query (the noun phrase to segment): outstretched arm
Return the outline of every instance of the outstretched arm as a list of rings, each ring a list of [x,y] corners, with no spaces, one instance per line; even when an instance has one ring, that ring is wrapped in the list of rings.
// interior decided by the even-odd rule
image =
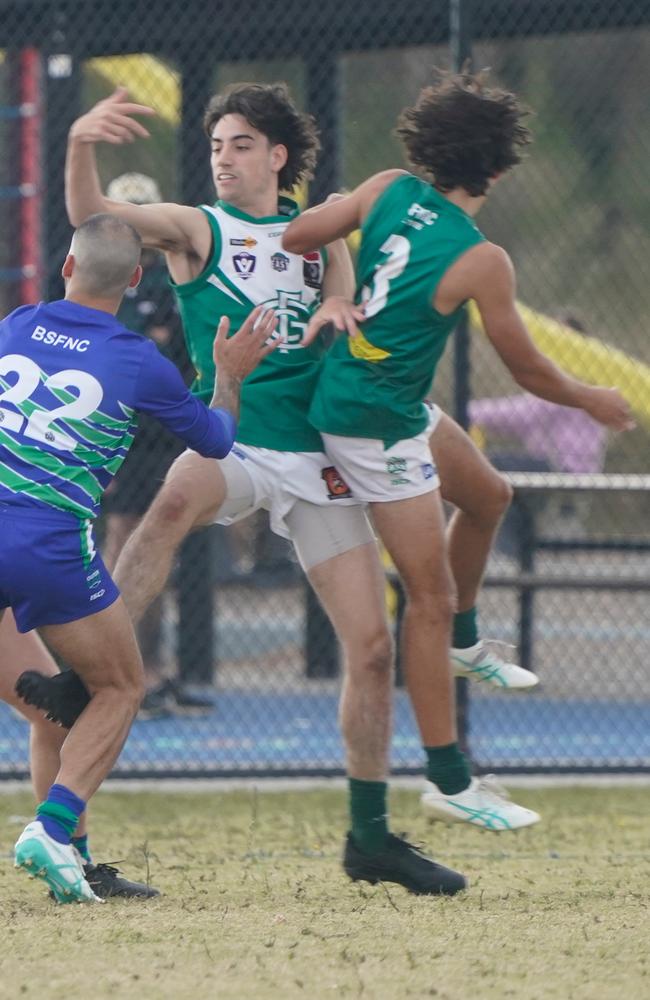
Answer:
[[[500,247],[487,243],[475,248],[466,255],[466,263],[460,265],[460,274],[464,270],[467,276],[465,294],[460,298],[474,298],[480,311],[487,336],[518,384],[535,395],[555,403],[583,409],[599,422],[615,430],[627,430],[635,426],[627,403],[616,389],[591,386],[565,374],[545,355],[538,350],[528,332],[516,306],[514,269],[508,256]]]
[[[249,315],[235,335],[228,339],[229,320],[223,316],[219,324],[213,347],[215,363],[220,370],[217,384],[209,407],[190,394],[175,366],[160,354],[151,341],[146,346],[146,354],[137,380],[135,408],[153,416],[184,441],[186,445],[204,457],[223,458],[230,450],[234,441],[239,413],[241,385],[244,379],[280,342],[272,337],[276,322],[275,314],[258,307]]]
[[[360,227],[378,195],[391,183],[407,172],[400,170],[389,170],[375,175],[364,182],[348,195],[332,197],[325,202],[300,214],[286,229],[282,241],[284,249],[290,252],[302,254],[326,245],[346,236]]]
[[[198,209],[172,204],[161,204],[140,206],[109,200],[102,192],[97,167],[95,143],[123,144],[132,143],[136,138],[149,138],[149,131],[133,116],[150,117],[156,114],[151,107],[129,102],[126,88],[118,88],[112,95],[101,101],[74,122],[69,133],[65,173],[65,188],[66,206],[71,224],[77,226],[93,213],[108,212],[124,219],[137,229],[145,245],[170,252],[191,254],[196,251],[197,236],[206,235],[209,242],[209,226]]]

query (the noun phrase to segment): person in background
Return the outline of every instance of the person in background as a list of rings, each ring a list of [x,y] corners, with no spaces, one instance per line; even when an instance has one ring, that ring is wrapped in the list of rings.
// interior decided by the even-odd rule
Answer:
[[[105,532],[102,554],[109,571],[113,570],[124,544],[150,505],[174,459],[183,451],[182,442],[151,417],[141,414],[131,450],[105,496],[102,508]],[[188,386],[194,376],[194,370],[187,354],[180,318],[163,256],[156,250],[144,247],[141,258],[143,272],[140,284],[127,290],[117,317],[127,328],[152,340],[163,355],[175,364]],[[178,677],[164,676],[169,669],[162,651],[164,595],[159,595],[149,608],[137,628],[138,641],[144,662],[147,690],[138,714],[138,719],[151,719],[169,715],[171,711],[196,715],[209,713],[213,707],[212,700],[188,691]],[[127,172],[114,179],[108,186],[107,195],[114,201],[142,205],[161,203],[162,198],[158,183],[152,178],[139,172]]]

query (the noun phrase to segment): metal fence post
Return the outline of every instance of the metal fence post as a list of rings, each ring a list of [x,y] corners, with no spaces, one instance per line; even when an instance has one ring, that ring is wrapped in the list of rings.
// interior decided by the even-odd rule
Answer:
[[[307,101],[307,109],[318,121],[321,134],[322,152],[309,192],[310,204],[319,203],[338,188],[340,183],[340,118],[341,110],[339,53],[334,48],[317,46],[306,53],[305,62]],[[337,676],[340,670],[338,641],[333,628],[318,599],[307,581],[305,589],[305,644],[306,676],[312,678],[328,678]]]
[[[469,425],[468,408],[471,395],[471,368],[469,324],[466,309],[455,332],[454,341],[453,370],[454,374],[454,419],[466,430]],[[457,73],[472,59],[471,16],[471,0],[450,0],[449,14],[450,18],[450,46],[452,66]],[[469,727],[469,698],[468,683],[466,679],[461,678],[456,680],[457,723],[460,743],[464,750],[468,749]]]
[[[203,529],[187,538],[180,550],[178,577],[178,626],[177,651],[179,674],[182,680],[207,684],[212,684],[217,655],[213,584],[212,547],[212,531]],[[182,104],[178,149],[180,202],[192,205],[211,200],[211,181],[207,140],[203,136],[202,123],[205,107],[212,91],[215,67],[209,60],[196,60],[195,50],[188,46],[178,59],[181,78]]]
[[[43,228],[46,248],[44,263],[45,272],[44,279],[46,297],[51,300],[62,297],[64,290],[60,270],[67,251],[72,230],[68,221],[63,193],[64,189],[66,146],[64,139],[70,126],[80,112],[81,92],[80,64],[65,34],[65,13],[58,11],[54,13],[55,25],[47,44],[44,86],[44,128],[45,136],[43,174],[45,194],[43,201],[45,219]]]

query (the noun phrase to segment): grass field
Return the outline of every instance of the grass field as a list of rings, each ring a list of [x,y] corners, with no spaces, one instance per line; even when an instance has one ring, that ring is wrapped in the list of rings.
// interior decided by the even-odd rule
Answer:
[[[151,902],[110,902],[102,906],[56,906],[47,900],[43,885],[13,870],[10,851],[24,818],[31,815],[31,798],[24,792],[0,795],[0,827],[2,831],[0,993],[2,998],[218,998],[222,1000],[349,997],[383,1000],[428,997],[451,1000],[515,997],[519,1000],[618,1000],[650,996],[650,854],[648,788],[518,790],[517,800],[543,813],[543,824],[517,833],[496,835],[471,828],[432,826],[419,815],[416,793],[399,789],[392,794],[392,826],[427,846],[436,857],[470,876],[470,891],[454,899],[415,898],[399,888],[349,883],[338,864],[347,806],[343,791],[99,794],[93,812],[93,842],[97,860],[124,859],[123,869],[133,877],[148,877],[165,895]]]

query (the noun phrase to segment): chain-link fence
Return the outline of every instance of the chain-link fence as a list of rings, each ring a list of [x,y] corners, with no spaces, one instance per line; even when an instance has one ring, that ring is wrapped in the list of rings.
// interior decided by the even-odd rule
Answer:
[[[0,305],[3,314],[22,302],[61,294],[59,271],[71,236],[62,191],[67,130],[76,116],[123,83],[135,101],[155,107],[150,140],[98,149],[103,188],[117,180],[122,200],[212,202],[208,145],[200,123],[210,94],[234,81],[287,81],[298,104],[317,117],[323,148],[313,182],[299,197],[313,202],[387,167],[404,165],[393,130],[398,113],[430,78],[431,66],[460,66],[470,55],[475,68],[490,67],[493,81],[517,92],[534,112],[531,155],[495,190],[481,216],[482,231],[509,251],[517,267],[520,301],[531,332],[544,351],[574,375],[597,384],[619,384],[633,406],[639,428],[623,436],[608,436],[589,420],[522,397],[472,315],[438,370],[434,398],[465,424],[498,467],[511,472],[519,489],[490,561],[480,606],[483,635],[517,644],[524,662],[542,677],[539,692],[523,699],[471,691],[465,716],[473,758],[484,770],[641,769],[650,766],[650,683],[644,666],[650,656],[650,630],[647,625],[650,389],[650,213],[646,165],[650,152],[650,5],[644,0],[569,4],[546,0],[415,0],[407,5],[370,2],[201,3],[166,0],[35,0],[0,2]],[[118,765],[119,773],[313,773],[342,769],[343,754],[336,721],[338,656],[334,637],[285,542],[270,533],[264,512],[234,528],[208,528],[187,540],[170,584],[139,630],[151,691]],[[99,532],[109,564],[150,501],[178,446],[146,425],[107,500]],[[124,322],[153,339],[192,378],[162,261],[151,255],[140,290],[124,302]],[[395,768],[419,769],[422,752],[405,694],[398,688],[393,761]],[[13,776],[26,770],[26,727],[0,706],[0,774]],[[388,572],[387,605],[399,627],[400,591]]]

